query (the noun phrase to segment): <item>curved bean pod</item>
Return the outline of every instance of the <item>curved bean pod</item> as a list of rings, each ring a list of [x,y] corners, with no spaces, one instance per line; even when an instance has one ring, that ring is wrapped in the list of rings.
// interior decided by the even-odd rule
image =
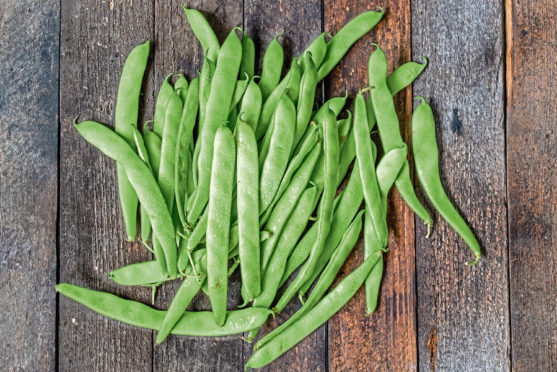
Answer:
[[[363,262],[363,263],[343,280],[308,312],[286,329],[256,351],[251,356],[247,362],[245,367],[258,368],[262,367],[270,363],[317,329],[331,317],[351,299],[362,284],[375,264],[376,258],[371,258]]]
[[[75,125],[76,129],[84,139],[103,152],[104,154],[123,165],[129,180],[137,194],[140,202],[146,209],[161,246],[165,257],[161,257],[155,250],[155,255],[161,266],[161,270],[171,276],[176,276],[177,272],[176,264],[177,252],[173,223],[161,191],[151,172],[147,166],[123,139],[110,129],[96,122],[87,121]]]
[[[475,256],[474,260],[468,264],[473,265],[477,263],[481,257],[481,248],[474,234],[448,198],[443,188],[439,173],[438,148],[436,140],[435,123],[431,108],[423,97],[418,97],[424,102],[415,109],[412,118],[412,137],[413,151],[418,178],[426,194],[436,209],[449,224],[462,238],[470,248]]]
[[[188,9],[185,3],[183,8],[191,28],[198,39],[207,57],[212,60],[215,61],[219,52],[220,46],[216,35],[204,16],[197,9]]]
[[[217,64],[211,85],[211,89],[207,105],[208,108],[202,129],[199,141],[201,140],[198,167],[198,175],[199,179],[192,207],[187,216],[187,222],[191,224],[195,223],[206,205],[209,198],[209,186],[211,174],[211,166],[213,154],[214,137],[218,127],[226,121],[241,61],[241,43],[236,33],[236,28],[232,30],[220,49]]]
[[[206,236],[207,256],[207,274],[209,297],[217,325],[223,325],[226,319],[228,284],[228,250],[231,206],[235,167],[235,142],[231,130],[226,127],[220,127],[216,132],[215,137],[210,180],[210,188],[208,208],[208,219]]]
[[[261,77],[259,84],[263,99],[266,100],[267,98],[279,83],[284,60],[284,52],[282,47],[278,40],[281,35],[279,34],[270,42],[263,56]]]
[[[254,132],[248,123],[239,120],[236,127],[237,169],[236,183],[238,220],[239,251],[242,282],[242,288],[249,299],[255,298],[261,291],[259,222],[259,174],[257,145]]]
[[[244,74],[245,79],[239,80],[237,81],[235,86],[232,100],[230,106],[229,112],[232,113],[237,107],[238,103],[240,103],[246,90],[248,85],[251,80],[249,76],[246,74]],[[235,119],[231,124],[235,124]]]
[[[127,58],[123,68],[118,90],[115,111],[115,131],[126,140],[129,145],[133,147],[134,145],[133,133],[130,126],[137,127],[140,94],[142,82],[146,67],[150,48],[150,42],[149,41],[133,48]],[[117,164],[117,171],[118,191],[126,233],[129,241],[135,240],[136,232],[138,200],[137,196],[126,175],[125,171],[121,166]]]
[[[142,303],[121,298],[108,293],[96,291],[65,283],[56,285],[57,292],[79,303],[100,314],[122,322],[144,328],[158,330],[161,326],[166,312],[154,309]],[[273,312],[269,309],[249,307],[250,308],[229,312],[226,323],[221,326],[215,323],[212,313],[208,311],[198,312],[185,312],[172,331],[171,334],[194,336],[224,336],[242,333],[262,325]]]
[[[174,88],[170,82],[170,78],[175,74],[171,74],[167,75],[160,87],[156,100],[154,113],[153,120],[153,132],[157,134],[162,139],[167,105],[169,101],[169,98],[176,94]]]
[[[371,92],[371,99],[378,125],[379,133],[384,151],[387,152],[395,147],[399,147],[404,143],[400,133],[398,118],[395,108],[393,98],[386,81],[387,71],[387,63],[385,55],[378,45],[377,49],[370,55],[368,67],[369,82],[372,87]],[[410,177],[408,162],[406,162],[403,167],[395,184],[399,192],[409,207],[427,224],[429,229],[431,225],[431,218],[428,213],[420,202],[415,193]]]
[[[323,32],[323,33],[314,39],[306,49],[302,55],[310,51],[312,58],[313,62],[316,68],[319,68],[326,54],[327,50],[327,43],[324,36],[331,36],[327,32]]]
[[[327,46],[327,52],[324,58],[323,62],[318,71],[318,81],[321,81],[338,63],[354,43],[373,28],[382,18],[384,14],[383,9],[381,12],[369,11],[362,13],[351,20],[337,32],[329,42]]]

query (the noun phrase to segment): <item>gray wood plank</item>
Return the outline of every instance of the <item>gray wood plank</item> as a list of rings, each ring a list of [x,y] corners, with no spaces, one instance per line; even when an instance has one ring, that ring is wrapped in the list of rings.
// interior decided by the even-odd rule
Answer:
[[[148,92],[156,94],[165,77],[170,73],[182,73],[190,80],[197,76],[197,71],[201,70],[203,59],[203,51],[197,39],[191,30],[182,7],[184,1],[178,0],[155,2],[155,37],[154,72],[155,89]],[[237,371],[243,369],[242,358],[243,342],[239,336],[212,338],[169,336],[165,342],[155,347],[153,355],[153,369],[159,371]],[[191,1],[187,3],[188,7],[200,10],[206,17],[222,43],[233,27],[242,25],[242,1],[235,0],[222,3],[217,1]],[[161,287],[156,304],[158,308],[167,309],[179,285],[178,280]],[[239,276],[232,276],[229,285],[229,308],[234,308],[241,303]],[[210,304],[206,296],[200,293],[189,307],[195,310],[210,310]]]
[[[416,221],[416,257],[417,275],[419,368],[423,371],[453,371],[510,370],[509,310],[508,305],[507,216],[505,193],[504,56],[503,15],[502,3],[484,0],[437,2],[417,0],[412,3],[412,51],[414,60],[425,54],[429,59],[429,66],[414,85],[414,95],[423,95],[431,102],[437,122],[437,140],[440,150],[440,168],[443,183],[449,196],[471,226],[482,246],[484,255],[478,266],[470,267],[463,265],[474,257],[461,239],[431,208],[434,225],[431,237],[427,240],[425,226],[420,221]]]
[[[150,298],[150,288],[122,288],[112,283],[107,276],[108,271],[126,264],[146,260],[149,256],[139,243],[127,243],[117,193],[115,163],[83,140],[73,128],[72,121],[79,114],[80,120],[91,119],[113,126],[114,107],[121,70],[127,55],[134,46],[152,38],[153,5],[145,2],[62,1],[60,75],[60,110],[61,132],[60,157],[60,258],[60,281],[111,292],[125,297],[148,302]],[[66,298],[61,297],[59,309],[59,370],[119,370],[152,371],[152,331],[136,328],[103,317]]]
[[[555,102],[557,67],[557,4],[553,0],[527,2],[510,1],[506,2],[508,52],[507,57],[507,114],[507,144],[509,219],[509,250],[511,299],[512,367],[514,371],[557,371],[557,191],[557,134],[556,127],[557,109]]]
[[[244,24],[247,34],[254,39],[256,50],[256,74],[260,72],[262,58],[268,43],[279,34],[284,33],[279,40],[283,46],[285,53],[283,72],[287,72],[293,57],[299,56],[310,42],[322,32],[322,21],[321,2],[314,0],[301,2],[292,0],[276,2],[270,2],[258,0],[246,0],[244,6]],[[327,367],[326,357],[327,349],[326,325],[324,325],[278,359],[268,366],[262,369],[268,371],[284,371],[288,370],[307,371],[326,371]],[[301,306],[295,297],[288,306],[278,315],[276,320],[271,320],[260,330],[260,336],[272,330],[289,317]],[[252,353],[252,344],[245,344],[244,363]],[[322,87],[319,87],[316,97],[316,102],[322,103]]]
[[[59,3],[55,1],[34,2],[28,1],[3,1],[0,22],[0,145],[0,289],[2,296],[0,303],[0,365],[7,370],[53,370],[55,366],[56,297],[54,290],[56,279],[56,237],[58,121],[58,65]]]

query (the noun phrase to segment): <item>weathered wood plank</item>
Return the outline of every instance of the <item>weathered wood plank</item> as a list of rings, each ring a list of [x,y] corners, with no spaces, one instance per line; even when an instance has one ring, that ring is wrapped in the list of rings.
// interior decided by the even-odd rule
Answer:
[[[134,46],[152,38],[153,7],[151,3],[100,1],[91,0],[82,2],[62,1],[60,75],[60,110],[61,132],[60,163],[60,274],[60,281],[107,291],[146,302],[150,300],[150,288],[119,288],[108,279],[107,274],[110,270],[129,263],[145,260],[150,256],[140,244],[126,242],[117,193],[115,163],[81,139],[73,127],[72,120],[79,114],[81,119],[93,119],[113,126],[114,106],[121,70],[127,55]],[[68,299],[61,297],[59,311],[59,370],[125,370],[152,371],[152,332],[119,323],[96,314]]]
[[[387,370],[400,371],[415,370],[417,365],[415,306],[414,226],[414,219],[410,210],[405,206],[397,191],[390,196],[388,221],[390,230],[389,247],[390,251],[385,257],[385,267],[378,309],[370,318],[365,318],[365,296],[362,290],[335,316],[329,322],[329,368],[336,371],[367,370]],[[369,56],[374,49],[371,42],[377,42],[386,53],[389,65],[389,71],[410,59],[410,6],[408,2],[389,1],[381,4],[386,9],[386,15],[371,33],[358,42],[331,75],[327,92],[331,95],[343,94],[346,89],[352,97],[368,84],[367,73],[367,64]],[[334,33],[349,20],[365,10],[374,10],[373,4],[363,4],[356,1],[325,1],[325,23],[327,31]],[[396,105],[404,138],[408,141],[411,103],[409,91],[405,90],[396,97]],[[361,241],[343,270],[343,274],[348,274],[361,262],[363,255],[363,247]]]
[[[507,29],[507,147],[509,216],[509,248],[511,301],[512,365],[514,371],[543,371],[557,370],[557,191],[557,143],[555,94],[557,90],[557,3],[545,0],[526,3],[515,1],[506,1]]]
[[[197,39],[191,30],[182,7],[183,0],[155,2],[155,56],[154,60],[155,80],[155,88],[149,92],[156,94],[165,77],[171,72],[182,73],[190,80],[197,76],[197,71],[201,70],[203,59],[203,51]],[[203,371],[207,370],[224,371],[234,371],[241,370],[243,366],[242,361],[243,342],[239,337],[205,338],[170,336],[165,342],[155,347],[153,355],[154,370],[167,371]],[[200,10],[206,17],[222,43],[233,27],[242,25],[242,1],[235,0],[222,3],[217,1],[191,1],[187,3],[188,7]],[[161,287],[156,307],[166,309],[179,285],[179,280]],[[239,277],[232,277],[229,286],[230,307],[235,307],[241,302]],[[211,306],[205,294],[200,294],[192,303],[191,308],[209,310]]]
[[[284,65],[283,69],[284,73],[288,71],[292,58],[300,55],[309,43],[322,32],[321,19],[321,2],[316,0],[300,2],[292,0],[276,2],[272,2],[257,0],[247,0],[244,5],[244,26],[248,35],[254,39],[257,54],[256,73],[260,73],[261,62],[265,50],[269,42],[279,34],[284,33],[280,40],[285,52]],[[326,327],[323,326],[273,363],[262,370],[273,371],[297,370],[302,371],[326,371],[326,358],[327,348]],[[291,316],[300,306],[296,298],[277,316],[277,321],[270,320],[262,329],[260,335],[267,333],[278,326],[283,320]],[[244,355],[246,362],[252,352],[252,345],[246,343]],[[321,103],[322,89],[319,87],[316,101]]]
[[[58,1],[30,2],[8,1],[3,3],[0,21],[0,117],[0,209],[0,287],[2,298],[0,304],[0,364],[7,370],[53,370],[55,366],[55,343],[56,305],[54,286],[56,279],[56,237],[58,121],[58,63],[59,5]]]
[[[412,47],[414,60],[425,54],[429,59],[429,66],[414,85],[414,95],[422,95],[431,102],[436,118],[442,180],[449,196],[471,226],[482,246],[484,255],[480,263],[473,267],[465,266],[465,262],[472,260],[473,256],[462,240],[431,208],[434,225],[431,237],[427,240],[425,225],[417,223],[416,238],[417,293],[419,366],[422,371],[454,371],[509,370],[509,327],[505,189],[504,87],[502,3],[480,0],[469,2],[433,2],[418,0],[412,3]]]

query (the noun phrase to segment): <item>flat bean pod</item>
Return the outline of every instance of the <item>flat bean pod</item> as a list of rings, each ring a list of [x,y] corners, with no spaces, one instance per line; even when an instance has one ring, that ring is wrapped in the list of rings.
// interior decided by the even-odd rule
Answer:
[[[376,309],[383,272],[383,266],[384,266],[382,249],[384,249],[384,245],[380,242],[374,229],[373,222],[366,207],[364,235],[364,258],[370,258],[379,257],[377,263],[372,270],[366,279],[364,285],[366,305],[366,316],[370,316]]]
[[[289,327],[275,337],[252,354],[244,367],[259,368],[269,364],[318,328],[330,318],[352,298],[367,276],[375,264],[376,258],[370,258],[364,262],[355,270],[345,278],[331,291],[309,311]]]
[[[253,77],[249,82],[241,102],[239,115],[237,119],[243,120],[250,124],[254,131],[255,131],[259,119],[262,103],[262,94],[258,84],[254,81]]]
[[[207,107],[208,108],[199,141],[201,141],[201,147],[199,156],[198,171],[198,175],[199,179],[192,207],[187,216],[187,222],[191,224],[195,223],[205,207],[209,198],[209,186],[211,174],[211,168],[213,152],[214,139],[216,131],[226,120],[235,85],[236,78],[238,74],[241,61],[241,43],[236,33],[236,29],[233,29],[223,44],[220,50],[216,67],[211,86]]]
[[[143,134],[143,138],[147,152],[150,164],[150,167],[153,173],[155,180],[158,175],[160,160],[161,139],[158,135],[144,127]],[[141,206],[140,216],[141,238],[142,242],[148,242],[151,231],[151,223],[149,218],[147,212],[143,206]]]
[[[193,131],[196,120],[199,102],[199,79],[195,78],[191,82],[184,104],[179,126],[176,144],[175,157],[175,197],[176,205],[182,226],[186,226],[185,209],[185,204],[187,199],[188,189],[188,173],[191,171],[187,168],[190,165],[188,159],[190,142],[193,143]]]
[[[295,125],[295,107],[293,103],[287,95],[283,95],[279,103],[275,117],[275,123],[270,142],[268,152],[265,157],[261,167],[259,205],[260,209],[260,213],[266,210],[273,199],[277,191],[289,161],[292,146],[294,137]]]
[[[142,82],[146,67],[150,48],[150,43],[148,40],[146,43],[136,46],[129,54],[124,64],[118,90],[115,111],[115,131],[126,140],[129,145],[133,147],[134,143],[132,128],[129,126],[137,127],[140,94]],[[138,198],[126,175],[125,170],[117,163],[118,191],[126,233],[129,241],[135,240],[137,219]]]
[[[380,12],[370,11],[362,13],[350,21],[337,32],[329,42],[327,46],[327,52],[324,58],[323,62],[318,71],[318,81],[321,81],[338,63],[354,43],[373,28],[382,18],[384,14],[383,10]]]
[[[79,303],[100,314],[125,323],[149,329],[159,330],[167,312],[154,309],[142,303],[121,298],[111,294],[92,290],[65,283],[56,285],[57,292]],[[250,308],[229,312],[226,323],[222,326],[215,323],[212,313],[208,311],[198,312],[185,312],[172,331],[171,334],[194,336],[224,336],[242,333],[262,325],[272,313],[269,309],[250,307]]]
[[[244,32],[242,39],[242,59],[240,67],[240,76],[247,74],[250,79],[254,76],[255,64],[255,46],[253,40]]]
[[[300,98],[297,105],[296,126],[292,152],[302,137],[306,129],[312,114],[312,110],[314,103],[315,94],[317,85],[317,70],[312,58],[311,52],[306,52],[303,56],[302,60],[303,64],[303,73],[300,84]]]
[[[436,142],[435,123],[431,108],[423,97],[419,97],[423,102],[414,111],[412,119],[412,139],[413,151],[418,178],[426,194],[436,209],[449,224],[462,238],[470,248],[475,256],[474,260],[468,264],[473,265],[477,263],[481,256],[481,248],[474,234],[448,198],[443,188],[439,173],[438,147]]]
[[[237,81],[235,87],[232,100],[229,110],[231,114],[236,108],[237,110],[237,106],[241,101],[243,97],[248,85],[251,80],[251,79],[248,74],[244,74],[242,79]],[[235,125],[235,120],[231,122]]]
[[[400,132],[398,117],[395,108],[393,98],[386,81],[387,73],[387,61],[384,53],[377,45],[377,49],[370,55],[368,67],[369,82],[372,87],[371,92],[371,98],[376,118],[382,145],[385,152],[402,145],[403,141]],[[409,207],[430,227],[431,223],[431,218],[419,200],[416,195],[411,181],[408,163],[406,162],[395,184],[399,192]]]
[[[304,55],[308,52],[310,52],[312,57],[313,62],[316,68],[319,68],[326,54],[327,50],[327,43],[324,36],[331,36],[326,32],[324,32],[314,39],[306,49],[302,55]]]
[[[373,223],[374,228],[381,243],[386,247],[388,240],[388,229],[386,221],[386,212],[381,202],[381,195],[379,190],[375,168],[375,159],[372,154],[372,142],[370,138],[364,99],[362,90],[356,96],[354,112],[354,129],[356,149],[356,153],[360,166],[360,172],[366,205]]]
[[[230,217],[235,167],[235,142],[231,130],[224,126],[219,128],[215,134],[214,151],[212,158],[212,167],[210,179],[210,191],[209,195],[207,233],[206,233],[208,281],[209,297],[217,325],[223,325],[226,319],[228,284],[228,252]]]
[[[124,140],[111,130],[103,125],[89,121],[74,125],[84,139],[100,150],[106,155],[123,165],[129,180],[137,194],[140,202],[146,209],[154,229],[165,253],[163,258],[155,250],[155,255],[161,266],[161,271],[175,277],[177,273],[176,262],[177,251],[174,230],[172,220],[161,191],[151,172],[147,166]]]
[[[157,134],[162,139],[167,105],[169,100],[175,93],[174,88],[170,82],[170,78],[175,74],[168,74],[164,80],[159,90],[156,101],[153,119],[153,132]]]
[[[270,42],[263,56],[261,77],[259,84],[263,99],[266,100],[267,98],[279,83],[284,60],[284,52],[282,47],[278,41],[278,37],[282,35],[278,35]]]
[[[248,123],[240,120],[236,126],[237,170],[236,182],[237,198],[239,249],[242,286],[248,298],[253,299],[261,292],[260,258],[259,217],[259,176],[257,143],[254,132]]]

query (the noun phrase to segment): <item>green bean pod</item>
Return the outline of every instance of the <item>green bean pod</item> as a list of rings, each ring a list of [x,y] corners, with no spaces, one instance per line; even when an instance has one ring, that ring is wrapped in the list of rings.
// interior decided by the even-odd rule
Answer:
[[[265,270],[281,234],[283,227],[303,192],[307,186],[313,169],[321,152],[321,147],[318,143],[312,150],[293,177],[288,187],[278,201],[273,209],[265,226],[266,230],[271,232],[272,236],[262,245],[261,264],[262,272]]]
[[[250,78],[254,77],[255,63],[255,46],[253,40],[244,32],[242,39],[242,58],[240,68],[240,76],[246,75]]]
[[[175,74],[171,74],[173,73],[167,75],[160,87],[156,100],[154,113],[153,120],[153,132],[157,134],[162,139],[167,105],[171,97],[176,94],[174,88],[170,82],[170,78]]]
[[[387,71],[387,63],[385,55],[378,45],[377,49],[370,55],[368,68],[369,82],[372,87],[371,92],[371,99],[378,125],[379,133],[384,151],[387,152],[395,147],[399,147],[404,143],[400,133],[398,118],[395,108],[393,98],[386,81]],[[411,179],[408,162],[406,162],[395,184],[402,197],[410,208],[430,227],[431,225],[431,218],[417,197],[414,190]]]
[[[155,260],[151,261],[146,261],[127,265],[109,272],[108,277],[116,283],[120,285],[129,286],[148,286],[167,281],[176,279],[178,277],[170,277],[161,271],[159,263]]]
[[[253,77],[249,82],[241,102],[239,114],[238,119],[247,122],[253,129],[255,131],[259,119],[262,103],[262,94],[258,84],[254,81]]]
[[[174,177],[175,181],[175,195],[176,205],[182,226],[186,226],[185,209],[185,204],[187,199],[188,189],[188,175],[190,172],[189,165],[189,148],[190,144],[193,140],[193,131],[195,124],[197,115],[199,100],[199,79],[195,77],[192,81],[185,100],[181,116],[176,144],[175,157],[175,173]]]
[[[228,252],[230,217],[235,167],[235,146],[233,134],[226,126],[219,128],[215,134],[214,153],[212,160],[208,209],[208,219],[206,236],[207,254],[208,282],[209,296],[215,318],[216,324],[223,325],[226,319],[228,284]]]
[[[218,39],[212,28],[202,14],[202,13],[195,9],[188,9],[186,4],[184,4],[183,8],[191,28],[198,39],[207,57],[214,61],[216,60],[219,52],[220,46]]]
[[[144,328],[159,330],[167,312],[154,309],[142,303],[121,298],[112,294],[88,289],[65,283],[56,285],[57,292],[79,303],[100,314],[122,322]],[[199,336],[206,337],[213,336],[224,336],[242,333],[262,325],[272,313],[269,309],[250,307],[250,308],[229,312],[225,325],[218,325],[214,320],[210,311],[196,312],[185,312],[175,326],[171,333],[176,335]]]
[[[374,229],[373,223],[367,208],[366,207],[364,235],[364,254],[366,259],[370,258],[379,257],[378,261],[366,279],[364,284],[366,307],[366,316],[371,316],[376,309],[383,272],[383,266],[384,266],[382,249],[384,249],[384,245],[378,240],[377,235]]]
[[[325,170],[323,194],[319,210],[317,238],[311,250],[310,256],[294,280],[277,303],[277,308],[283,308],[313,273],[319,257],[323,251],[326,239],[329,234],[335,196],[339,154],[338,132],[334,113],[330,110],[324,115],[323,125]]]
[[[312,59],[314,64],[316,68],[319,68],[326,54],[327,50],[327,43],[324,36],[331,36],[326,32],[324,32],[314,39],[306,49],[302,55],[304,55],[308,52],[311,53]]]
[[[115,131],[126,140],[130,146],[134,146],[133,134],[130,125],[137,127],[140,94],[142,82],[146,67],[150,48],[150,41],[137,46],[129,53],[123,68],[118,90],[115,111]],[[126,233],[129,241],[135,240],[137,219],[138,198],[126,175],[125,170],[117,163],[118,191]]]
[[[243,97],[248,85],[251,80],[251,79],[248,74],[243,74],[244,79],[238,80],[236,83],[233,95],[232,102],[231,101],[229,112],[232,113],[234,109],[237,109],[237,106],[241,101]],[[231,124],[235,124],[236,120],[234,120]]]
[[[462,238],[470,248],[475,256],[474,260],[468,264],[473,265],[477,263],[481,257],[481,249],[479,243],[471,230],[465,221],[450,201],[445,192],[439,174],[438,146],[436,141],[435,122],[431,108],[423,97],[417,97],[423,101],[415,110],[412,117],[412,141],[416,170],[420,183],[429,199],[440,214]]]
[[[372,154],[372,142],[370,138],[365,105],[362,90],[357,95],[355,100],[354,117],[354,130],[356,149],[356,155],[360,165],[360,175],[362,183],[367,210],[369,211],[373,224],[375,230],[381,243],[385,247],[388,242],[388,229],[386,219],[386,211],[382,204],[375,168],[375,159]]]
[[[158,135],[144,127],[143,133],[143,137],[148,156],[151,169],[156,180],[158,174],[160,159],[161,140]],[[141,206],[140,217],[141,239],[144,242],[148,242],[151,231],[151,223],[149,218],[147,212],[143,206]]]
[[[347,52],[353,44],[373,28],[382,18],[384,13],[383,9],[381,12],[369,11],[362,13],[351,20],[337,32],[329,42],[327,46],[327,52],[324,58],[323,62],[318,71],[318,81],[321,81],[338,63]]]
[[[339,141],[340,149],[342,155],[342,149],[347,139],[352,128],[352,115],[350,111],[346,111],[348,112],[348,117],[345,119],[338,120],[337,122]],[[340,154],[339,156],[339,165],[340,163]]]
[[[340,269],[355,246],[358,240],[360,232],[362,228],[362,211],[360,211],[343,234],[342,238],[331,257],[321,275],[310,295],[299,310],[282,324],[257,342],[254,348],[256,350],[271,340],[313,307],[322,297],[327,290],[331,285],[336,277]]]
[[[139,156],[149,168],[152,171],[151,163],[149,158],[147,149],[143,138],[137,127],[132,127],[133,133],[136,150]],[[150,233],[151,227],[150,221],[147,212],[143,206],[140,206],[140,219],[141,237],[141,241],[145,243],[148,241]]]
[[[337,312],[351,299],[362,284],[376,262],[376,258],[371,258],[364,261],[361,265],[345,278],[331,291],[308,312],[286,329],[253,353],[247,362],[245,368],[259,368],[269,364],[318,328]]]
[[[282,47],[278,40],[281,35],[279,34],[270,42],[263,56],[261,78],[259,82],[259,86],[262,94],[263,100],[266,100],[267,98],[279,83],[284,60],[284,52]]]
[[[296,127],[294,139],[293,150],[302,137],[306,129],[312,114],[312,110],[314,103],[315,94],[317,85],[317,71],[310,52],[306,52],[302,58],[304,69],[300,84],[300,98],[297,106]]]
[[[188,211],[187,221],[190,225],[195,223],[205,207],[209,198],[209,186],[211,174],[211,168],[213,152],[214,139],[217,129],[226,121],[230,104],[232,100],[236,78],[238,74],[241,61],[241,43],[236,33],[236,28],[232,30],[220,49],[217,63],[211,86],[207,107],[208,108],[200,136],[201,146],[198,165],[198,176],[199,178],[194,199],[191,210]]]
[[[187,94],[189,85],[187,80],[185,76],[182,74],[178,74],[174,75],[179,77],[178,78],[174,84],[174,89],[176,94],[182,99],[182,102],[184,105]]]
[[[288,88],[294,89],[295,86],[298,90],[301,77],[300,67],[294,58],[292,62],[290,70],[287,74],[273,90],[270,94],[264,101],[261,111],[256,131],[256,138],[259,140],[266,132],[273,115],[282,97]],[[293,102],[297,101],[290,97]],[[297,94],[290,94],[297,97]]]
[[[261,167],[259,205],[260,213],[264,212],[273,199],[277,191],[289,161],[294,136],[295,126],[295,107],[293,103],[287,95],[283,95],[278,105],[274,120],[276,124],[273,130],[268,152],[265,157]]]
[[[175,235],[172,220],[162,193],[149,168],[123,139],[110,129],[96,122],[87,121],[75,125],[76,129],[84,139],[99,149],[106,155],[122,165],[130,182],[137,194],[140,202],[146,209],[164,253],[164,258],[155,250],[155,255],[161,266],[161,270],[171,276],[176,276],[177,272],[176,264],[177,254]]]
[[[289,185],[294,174],[301,165],[306,157],[316,145],[318,141],[318,130],[316,125],[312,125],[310,129],[308,129],[308,135],[304,137],[304,141],[300,144],[300,149],[290,161],[281,181],[278,189],[272,201],[260,219],[260,225],[264,225],[268,219],[276,204],[286,189]]]
[[[257,144],[254,132],[248,123],[240,120],[236,126],[237,170],[236,182],[237,198],[239,250],[242,282],[242,287],[249,299],[255,298],[261,292],[260,258],[259,217],[259,174]]]

